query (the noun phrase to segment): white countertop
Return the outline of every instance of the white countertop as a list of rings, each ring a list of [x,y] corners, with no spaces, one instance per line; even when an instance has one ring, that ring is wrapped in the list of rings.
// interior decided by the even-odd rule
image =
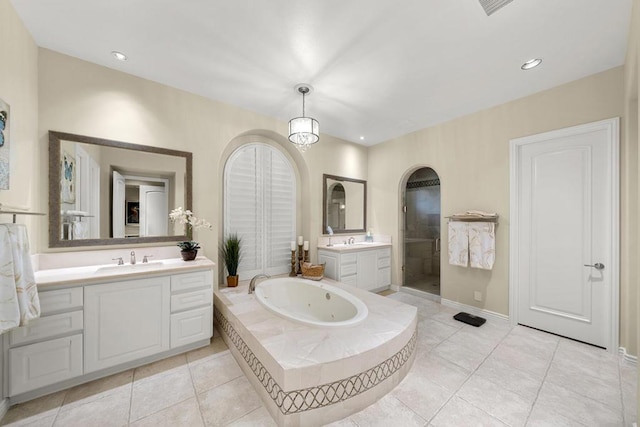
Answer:
[[[174,258],[150,261],[149,263],[125,264],[120,266],[115,264],[86,266],[40,270],[35,272],[35,280],[38,287],[42,289],[51,286],[83,285],[107,282],[114,280],[118,281],[127,279],[187,272],[213,268],[215,263],[204,257],[198,257],[192,261],[184,261],[180,258]]]
[[[317,249],[339,252],[360,251],[358,250],[376,249],[390,247],[393,245],[391,243],[379,242],[359,242],[352,244],[346,244],[346,245],[342,243],[331,246],[321,245],[317,246]]]

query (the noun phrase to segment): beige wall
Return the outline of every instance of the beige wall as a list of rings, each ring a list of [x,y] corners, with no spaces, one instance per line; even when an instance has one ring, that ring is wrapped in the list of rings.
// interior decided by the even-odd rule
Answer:
[[[378,232],[392,234],[394,242],[401,242],[401,189],[409,174],[421,166],[430,166],[439,174],[441,181],[443,216],[470,209],[477,209],[499,213],[500,220],[496,235],[496,262],[492,271],[451,267],[443,256],[441,273],[442,297],[502,314],[508,314],[508,274],[510,222],[509,217],[509,141],[514,138],[623,115],[623,68],[619,67],[565,85],[435,126],[374,146],[369,153],[370,218],[372,227]],[[395,244],[393,250],[392,283],[402,284],[402,245]],[[447,254],[446,219],[442,223],[443,237],[442,253]],[[483,302],[474,302],[474,291],[483,292]],[[622,315],[624,325],[630,310],[625,308]],[[623,283],[623,289],[628,290],[630,283]]]
[[[40,189],[37,184],[43,173],[37,166],[39,157],[37,140],[38,100],[37,68],[38,60],[38,49],[30,35],[15,12],[9,0],[0,0],[0,82],[0,98],[10,105],[10,190],[0,191],[0,203],[28,207],[33,211],[46,211],[47,204],[40,204]],[[19,221],[28,224],[31,242],[34,247],[41,224],[47,225],[43,218],[37,218],[22,216]],[[5,223],[10,217],[1,216],[0,221]]]
[[[313,247],[321,230],[322,174],[327,173],[367,179],[367,151],[364,147],[324,135],[318,144],[305,153],[299,153],[286,139],[287,123],[100,66],[41,48],[39,56],[39,110],[38,149],[45,153],[48,145],[47,132],[53,130],[193,152],[194,213],[214,224],[214,231],[196,231],[196,237],[210,258],[217,261],[217,250],[222,221],[222,169],[228,156],[241,142],[251,140],[265,140],[279,146],[295,164],[301,181],[300,192],[298,234],[303,234]],[[42,206],[47,206],[47,175],[40,176],[38,197]],[[46,230],[39,233],[37,251],[44,252],[49,251]],[[38,168],[30,158],[21,163],[26,168]],[[47,170],[47,155],[40,160],[38,167]],[[315,257],[315,248],[310,255]]]

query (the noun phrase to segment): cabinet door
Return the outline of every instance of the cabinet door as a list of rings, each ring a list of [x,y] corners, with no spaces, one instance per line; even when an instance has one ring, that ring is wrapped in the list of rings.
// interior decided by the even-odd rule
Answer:
[[[373,250],[368,251],[363,251],[358,253],[357,266],[357,288],[368,290],[377,288],[377,273],[378,269],[377,264],[377,253]]]
[[[324,275],[326,277],[335,280],[340,280],[339,273],[337,256],[327,253],[328,252],[319,251],[318,256],[318,260],[319,264],[325,264]]]
[[[9,349],[9,359],[10,369],[9,376],[10,390],[9,394],[12,396],[72,378],[83,374],[82,361],[82,333],[72,336]]]
[[[210,338],[212,335],[213,322],[212,315],[213,306],[201,308],[171,315],[171,348],[181,347],[180,346]]]
[[[377,287],[389,286],[391,283],[391,276],[390,271],[391,271],[390,267],[386,267],[384,268],[380,268],[377,273]]]
[[[152,278],[112,283],[85,287],[85,373],[91,372],[152,355],[169,349],[170,339],[170,277],[165,277]]]

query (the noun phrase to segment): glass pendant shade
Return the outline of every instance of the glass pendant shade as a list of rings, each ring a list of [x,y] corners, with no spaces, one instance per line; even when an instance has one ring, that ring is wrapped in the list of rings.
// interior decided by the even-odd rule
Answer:
[[[309,94],[312,88],[304,84],[299,84],[294,89],[302,95],[302,117],[298,117],[294,118],[289,121],[289,140],[303,152],[307,150],[309,146],[319,141],[319,125],[318,121],[310,117],[305,117],[305,95]]]
[[[315,119],[308,117],[298,117],[290,120],[289,123],[289,140],[301,149],[305,150],[311,145],[319,141],[319,124]]]

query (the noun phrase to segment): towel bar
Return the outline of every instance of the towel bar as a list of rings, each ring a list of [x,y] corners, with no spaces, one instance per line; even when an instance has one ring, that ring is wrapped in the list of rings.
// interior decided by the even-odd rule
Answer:
[[[47,214],[34,212],[24,211],[19,211],[1,210],[0,208],[0,214],[7,214],[12,215],[12,222],[16,224],[16,216],[19,215],[29,215],[44,216]]]

